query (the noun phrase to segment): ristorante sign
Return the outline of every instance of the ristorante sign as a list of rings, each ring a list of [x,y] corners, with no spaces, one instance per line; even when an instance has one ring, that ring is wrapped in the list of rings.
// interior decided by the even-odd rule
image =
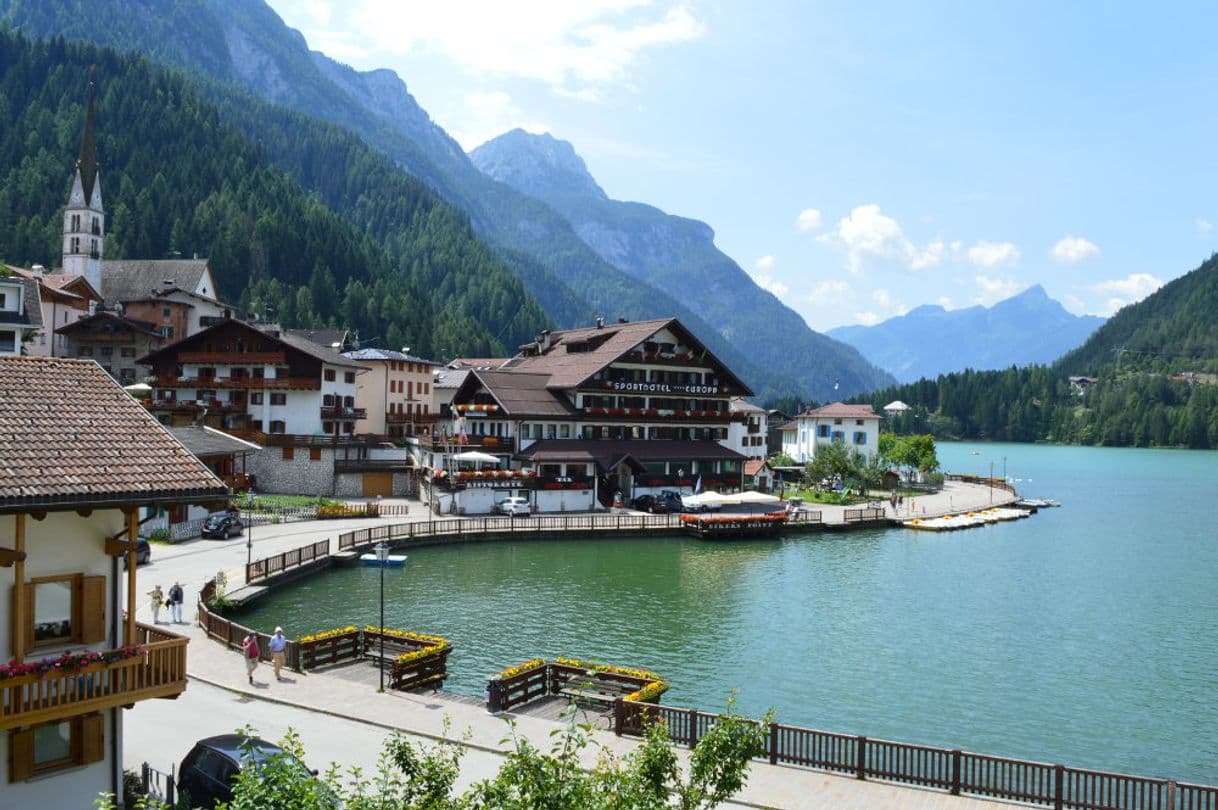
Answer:
[[[721,387],[704,385],[677,385],[654,382],[641,382],[618,380],[620,381],[607,381],[603,386],[614,391],[638,393],[667,394],[707,395],[726,395],[727,391]]]

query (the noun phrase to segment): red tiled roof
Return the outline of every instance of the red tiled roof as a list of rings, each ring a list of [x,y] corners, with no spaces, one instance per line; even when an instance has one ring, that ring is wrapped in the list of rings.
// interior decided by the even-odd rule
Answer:
[[[847,404],[839,402],[835,402],[817,409],[800,414],[799,418],[867,418],[880,419],[879,415],[875,413],[869,404]]]
[[[747,476],[755,476],[768,465],[765,459],[750,459],[744,463],[744,474]]]
[[[116,506],[150,502],[218,500],[226,497],[226,486],[184,447],[95,362],[43,357],[0,357],[0,512]]]

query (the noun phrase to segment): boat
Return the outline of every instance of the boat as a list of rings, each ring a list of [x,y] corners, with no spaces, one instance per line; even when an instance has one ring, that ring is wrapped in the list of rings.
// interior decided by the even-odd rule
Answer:
[[[389,566],[404,566],[407,560],[407,555],[388,555],[384,565]],[[361,555],[359,559],[365,564],[375,566],[381,565],[375,553],[367,553]]]

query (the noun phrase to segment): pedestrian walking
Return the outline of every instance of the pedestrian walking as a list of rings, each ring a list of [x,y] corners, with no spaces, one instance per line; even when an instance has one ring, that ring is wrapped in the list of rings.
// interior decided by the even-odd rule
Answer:
[[[184,597],[184,593],[179,580],[175,581],[174,585],[169,589],[168,595],[171,619],[175,624],[182,624],[182,605]]]
[[[147,594],[150,599],[150,605],[153,616],[153,620],[154,624],[159,624],[159,612],[165,601],[165,595],[159,583]]]
[[[260,657],[260,651],[257,638],[255,634],[251,632],[246,636],[241,645],[245,661],[248,680],[251,685],[254,683],[253,677],[253,673],[258,665]]]
[[[280,675],[281,670],[285,664],[285,653],[287,640],[284,635],[282,627],[277,626],[273,635],[268,642],[268,648],[271,654],[271,660],[275,677],[278,682],[284,680]]]

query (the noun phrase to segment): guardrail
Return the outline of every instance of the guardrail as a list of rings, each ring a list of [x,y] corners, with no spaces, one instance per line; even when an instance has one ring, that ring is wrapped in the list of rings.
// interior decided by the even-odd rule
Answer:
[[[765,746],[765,758],[772,764],[796,765],[866,779],[875,779],[947,791],[954,796],[964,794],[1064,808],[1085,808],[1089,810],[1213,810],[1218,807],[1218,787],[1207,786],[972,753],[965,751],[889,741],[770,723]],[[672,741],[693,747],[717,720],[717,715],[690,709],[618,700],[614,705],[613,729],[616,734],[642,737],[651,723],[664,722]]]
[[[502,532],[521,535],[544,532],[590,531],[605,530],[680,529],[679,514],[641,515],[622,514],[610,515],[572,514],[568,515],[536,515],[525,517],[493,517],[450,519],[372,527],[339,534],[338,550],[342,552],[368,547],[382,541],[406,540],[439,536],[459,536]]]
[[[327,539],[248,563],[245,568],[245,579],[247,584],[253,584],[292,569],[308,565],[329,555],[330,541]]]
[[[846,509],[843,512],[843,519],[846,523],[885,519],[885,513],[883,508],[877,507],[864,507],[866,508]]]

